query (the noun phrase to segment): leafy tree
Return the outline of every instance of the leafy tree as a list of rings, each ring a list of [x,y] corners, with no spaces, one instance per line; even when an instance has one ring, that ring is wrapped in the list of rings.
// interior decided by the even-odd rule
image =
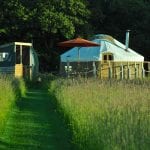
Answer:
[[[150,22],[150,0],[43,0],[34,0],[30,1],[24,0],[0,0],[0,43],[3,43],[13,41],[31,41],[33,39],[34,46],[38,51],[42,68],[49,70],[51,68],[55,68],[59,61],[59,56],[61,52],[56,46],[58,42],[63,40],[68,39],[75,37],[79,35],[81,36],[83,35],[87,37],[92,34],[103,33],[111,35],[116,38],[123,42],[124,42],[125,38],[125,29],[131,29],[130,47],[138,50],[138,52],[142,54],[149,60],[150,53],[149,49],[150,45],[150,30],[149,26]]]
[[[149,55],[150,57],[150,53],[149,49],[150,45],[148,41],[150,41],[150,36],[149,38],[150,30],[149,26],[150,22],[150,13],[149,15],[150,9],[150,1],[148,0],[99,0],[95,1],[89,0],[90,4],[90,9],[92,13],[91,21],[90,21],[95,28],[95,33],[105,33],[111,35],[115,37],[121,41],[124,42],[125,38],[125,33],[126,29],[130,29],[131,31],[130,45],[133,49],[138,50],[138,52],[144,55],[147,60]]]
[[[23,41],[30,41],[33,39],[35,46],[38,50],[40,55],[43,60],[48,60],[48,64],[52,58],[56,57],[57,52],[52,50],[60,39],[70,38],[76,35],[78,30],[82,35],[83,29],[84,31],[83,25],[87,24],[87,20],[90,14],[89,10],[87,8],[87,4],[85,0],[34,0],[30,1],[22,0],[0,0],[0,36],[5,42],[14,40]],[[82,28],[82,30],[78,29]]]
[[[45,58],[47,58],[47,62],[50,66],[54,67],[53,62],[56,61],[58,62],[58,57],[60,52],[56,50],[56,44],[60,39],[69,38],[73,37],[76,33],[76,30],[81,27],[87,24],[87,19],[89,15],[89,11],[86,8],[86,3],[82,0],[46,0],[43,2],[42,0],[38,0],[36,4],[34,2],[31,6],[33,7],[31,9],[33,13],[30,24],[33,32],[34,30],[34,35],[36,43],[41,43],[39,44],[41,45],[37,44],[37,49],[39,46],[42,51],[40,54],[43,53],[42,55],[43,60],[45,60]],[[45,53],[50,57],[47,57],[43,56]],[[52,59],[57,57],[57,60]],[[41,49],[45,47],[45,50]],[[37,41],[41,40],[38,42]],[[48,61],[51,60],[53,61]]]

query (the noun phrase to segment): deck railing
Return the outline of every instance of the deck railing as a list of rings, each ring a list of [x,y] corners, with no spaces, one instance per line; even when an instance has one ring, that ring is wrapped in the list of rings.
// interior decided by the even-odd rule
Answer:
[[[106,78],[105,79],[117,78],[115,79],[128,79],[145,78],[146,76],[150,76],[150,63],[149,61],[139,62],[112,62],[110,61],[106,63],[101,62],[97,68],[96,65],[93,65],[93,68],[87,69],[83,69],[79,71],[75,70],[71,70],[66,68],[66,75],[67,77],[74,76],[72,77],[76,76],[81,75],[79,76],[87,77],[92,76],[97,77],[102,79]]]
[[[117,62],[108,62],[108,66],[104,68],[102,67],[99,68],[99,72],[101,73],[100,77],[103,78],[111,78],[124,79],[128,79],[143,78],[147,76],[150,76],[150,62],[148,61],[144,61],[146,62],[139,62],[141,63],[137,62],[134,63],[130,62],[122,62],[124,63],[120,62],[119,63]]]

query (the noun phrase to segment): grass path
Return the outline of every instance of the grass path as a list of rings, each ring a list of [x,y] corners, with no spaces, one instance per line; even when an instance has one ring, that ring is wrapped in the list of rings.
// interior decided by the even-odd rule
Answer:
[[[6,127],[3,137],[0,137],[0,150],[7,150],[11,149],[18,150],[67,150],[72,149],[69,137],[69,132],[66,128],[61,118],[57,112],[56,111],[54,105],[53,105],[47,92],[46,91],[38,90],[29,90],[26,97],[22,98],[17,104],[16,108],[13,109],[7,124]]]

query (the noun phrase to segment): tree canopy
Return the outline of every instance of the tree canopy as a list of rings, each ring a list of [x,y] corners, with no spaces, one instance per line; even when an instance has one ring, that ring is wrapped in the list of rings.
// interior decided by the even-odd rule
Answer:
[[[131,32],[130,44],[133,49],[137,49],[139,53],[143,54],[148,60],[148,56],[150,56],[150,50],[149,52],[150,42],[150,35],[149,37],[150,31],[149,25],[150,23],[150,1],[148,0],[100,0],[94,1],[90,0],[90,9],[92,12],[92,16],[90,22],[95,25],[96,23],[94,32],[97,33],[106,33],[112,35],[123,42],[124,42],[125,36],[125,31],[130,28]]]
[[[35,49],[37,49],[40,60],[40,67],[47,71],[57,69],[59,61],[59,55],[64,51],[60,51],[57,47],[57,42],[67,39],[73,38],[78,36],[82,36],[86,38],[94,34],[102,33],[111,35],[124,43],[126,29],[131,29],[131,34],[130,45],[132,49],[137,49],[139,53],[143,54],[147,60],[150,60],[150,50],[149,52],[150,44],[150,30],[149,26],[150,22],[150,0],[94,0],[40,0],[34,0],[30,1],[22,0],[0,0],[0,44],[15,41],[22,41],[29,42],[33,41]]]

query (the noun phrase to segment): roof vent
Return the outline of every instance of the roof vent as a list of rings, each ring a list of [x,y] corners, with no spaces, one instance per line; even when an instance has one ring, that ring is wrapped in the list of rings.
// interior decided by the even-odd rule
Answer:
[[[125,47],[126,45],[125,50],[128,51],[129,45],[129,34],[130,30],[126,30],[126,34]]]

